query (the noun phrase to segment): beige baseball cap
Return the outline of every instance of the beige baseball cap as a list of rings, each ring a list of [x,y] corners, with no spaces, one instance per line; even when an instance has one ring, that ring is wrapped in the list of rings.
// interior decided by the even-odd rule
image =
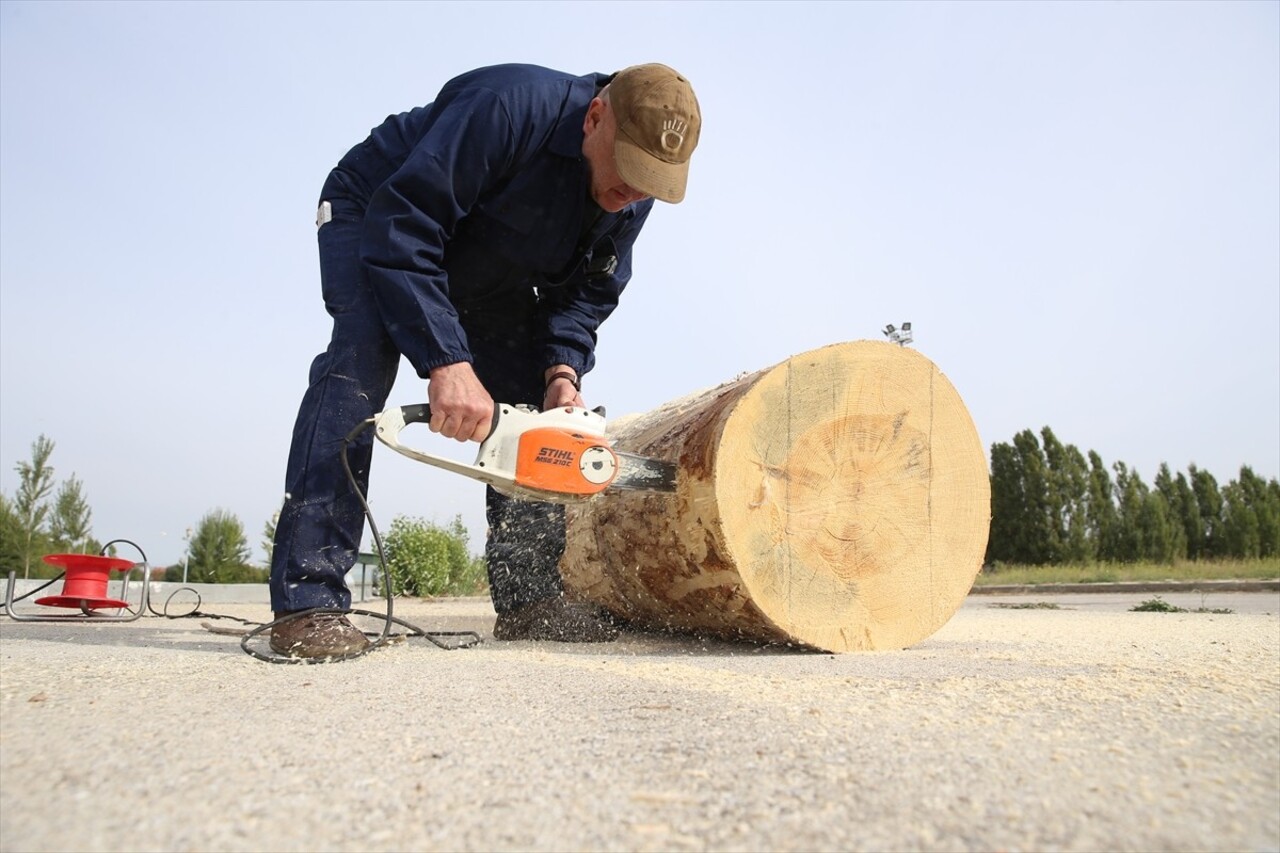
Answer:
[[[654,63],[628,67],[617,73],[609,84],[609,102],[618,122],[614,153],[619,176],[632,188],[665,202],[678,203],[684,198],[690,158],[699,140],[701,121],[700,108],[689,81],[668,66]]]

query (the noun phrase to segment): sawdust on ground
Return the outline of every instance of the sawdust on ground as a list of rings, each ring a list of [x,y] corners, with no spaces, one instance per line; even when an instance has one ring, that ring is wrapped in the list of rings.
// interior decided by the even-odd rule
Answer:
[[[493,642],[448,653],[416,638],[351,663],[276,667],[243,655],[236,638],[209,633],[194,620],[147,619],[114,625],[0,623],[0,850],[934,850],[1269,850],[1280,844],[1280,595],[1208,601],[1233,613],[1133,613],[1124,608],[1015,610],[975,596],[937,635],[911,649],[837,656],[671,636],[631,634],[602,646]],[[396,613],[427,629],[491,629],[488,601],[399,602]],[[262,605],[209,604],[205,610],[266,620]]]

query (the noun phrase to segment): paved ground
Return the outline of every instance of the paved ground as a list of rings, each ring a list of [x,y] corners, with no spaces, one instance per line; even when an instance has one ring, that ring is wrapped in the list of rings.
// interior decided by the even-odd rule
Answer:
[[[974,596],[936,636],[909,650],[835,656],[666,636],[632,635],[605,646],[488,642],[476,648],[445,653],[418,638],[347,664],[277,667],[243,655],[236,638],[208,633],[195,618],[92,625],[0,622],[0,850],[1099,850],[1276,850],[1280,843],[1280,593],[1163,594],[1170,604],[1233,613],[1134,613],[1128,608],[1153,595]],[[427,629],[490,629],[487,601],[398,603],[396,613]],[[205,601],[203,610],[266,619],[265,605]]]

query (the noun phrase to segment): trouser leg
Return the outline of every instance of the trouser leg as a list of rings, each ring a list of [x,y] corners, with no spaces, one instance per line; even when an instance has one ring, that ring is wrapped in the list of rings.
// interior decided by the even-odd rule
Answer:
[[[362,421],[382,410],[394,381],[400,357],[383,326],[359,261],[360,223],[358,210],[335,205],[334,220],[321,227],[319,234],[321,276],[326,308],[335,320],[330,345],[312,362],[309,386],[304,395],[295,424],[286,472],[286,496],[276,528],[270,583],[272,606],[275,611],[293,611],[315,607],[348,608],[351,600],[344,578],[358,555],[365,520],[359,496],[352,490],[340,459],[345,437]],[[347,449],[347,459],[361,493],[367,494],[373,437],[367,429]]]
[[[519,500],[503,496],[489,487],[486,492],[488,531],[485,553],[492,600],[496,612],[504,613],[559,594],[563,588],[558,564],[565,547],[564,507],[553,503]]]
[[[513,499],[488,488],[486,492],[486,516],[488,524],[485,552],[492,601],[496,612],[504,613],[559,594],[563,587],[558,565],[565,546],[564,508],[552,503]],[[478,377],[497,403],[528,404],[541,408],[545,388],[531,328],[534,306],[531,294],[528,302],[509,305],[504,313],[480,315],[466,312],[462,314]]]

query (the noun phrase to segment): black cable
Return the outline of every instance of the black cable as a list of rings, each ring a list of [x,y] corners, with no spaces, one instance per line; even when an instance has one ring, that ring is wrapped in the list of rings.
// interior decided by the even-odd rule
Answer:
[[[31,596],[45,589],[55,583],[61,580],[65,577],[65,572],[63,572],[45,583],[37,587],[18,597],[13,599],[14,604],[15,603]],[[0,612],[7,612],[6,604],[0,601]]]
[[[107,556],[107,549],[111,546],[118,543],[128,544],[138,551],[142,558],[142,564],[147,567],[148,563],[146,555],[142,548],[130,540],[126,539],[113,539],[102,546],[100,550],[100,556]]]
[[[340,457],[349,485],[359,501],[373,537],[382,571],[386,609],[386,614],[356,609],[316,608],[295,612],[260,626],[245,634],[241,640],[241,649],[256,659],[272,663],[291,664],[310,664],[338,662],[359,658],[388,644],[395,635],[389,634],[393,623],[409,629],[409,636],[423,636],[441,649],[451,650],[473,646],[482,641],[478,633],[471,631],[429,632],[393,616],[394,590],[382,540],[371,509],[350,467],[347,448],[376,421],[370,417],[352,429],[343,440]],[[356,652],[319,658],[294,657],[262,653],[248,646],[252,639],[276,626],[317,613],[354,614],[383,617],[385,621],[381,633],[368,647]],[[468,638],[454,643],[441,641],[445,637]],[[366,632],[366,636],[375,636]]]
[[[121,538],[111,540],[100,547],[99,556],[108,556],[107,551],[113,545],[118,543],[130,545],[141,555],[142,560],[140,564],[143,568],[143,577],[142,582],[149,587],[150,581],[150,568],[148,559],[143,549],[131,540]],[[132,615],[137,613],[126,605],[121,609]],[[81,610],[87,615],[93,615],[90,610],[82,605]],[[148,609],[155,611],[151,608],[149,594],[147,598]],[[133,568],[130,568],[125,574],[126,581]],[[121,598],[124,599],[126,595],[122,592]],[[122,590],[124,586],[122,581]]]

